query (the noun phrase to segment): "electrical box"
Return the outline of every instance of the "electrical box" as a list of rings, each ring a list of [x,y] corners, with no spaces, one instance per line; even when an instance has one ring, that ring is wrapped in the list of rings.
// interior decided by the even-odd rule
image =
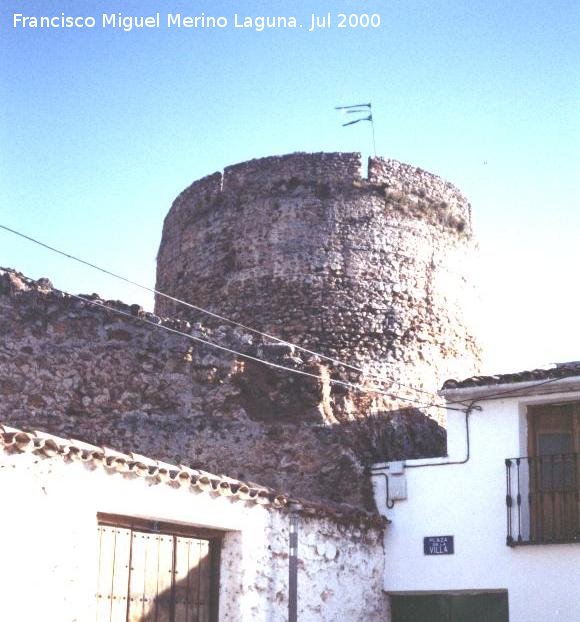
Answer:
[[[407,489],[406,476],[404,462],[400,461],[401,462],[390,462],[388,465],[388,470],[387,474],[388,480],[388,496],[390,501],[402,500],[407,499]]]

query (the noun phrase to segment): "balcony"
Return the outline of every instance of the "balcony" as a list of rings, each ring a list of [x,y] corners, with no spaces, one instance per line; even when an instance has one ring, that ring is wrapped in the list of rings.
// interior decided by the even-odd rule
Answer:
[[[580,454],[574,453],[510,458],[505,460],[506,472],[507,546],[536,544],[550,544],[580,542],[580,492],[579,488],[580,476]]]

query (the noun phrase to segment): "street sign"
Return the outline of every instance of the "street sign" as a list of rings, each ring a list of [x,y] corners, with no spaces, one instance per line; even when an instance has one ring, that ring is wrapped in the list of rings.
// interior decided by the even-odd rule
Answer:
[[[424,545],[424,555],[450,555],[454,554],[454,536],[450,535],[444,536],[434,536],[424,537],[423,543]]]

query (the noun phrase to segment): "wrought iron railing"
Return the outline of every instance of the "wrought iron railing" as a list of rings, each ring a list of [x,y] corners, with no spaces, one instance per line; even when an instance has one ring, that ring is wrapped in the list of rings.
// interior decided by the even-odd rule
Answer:
[[[569,542],[580,542],[580,454],[557,454],[533,457],[529,456],[506,459],[507,545],[560,543]]]

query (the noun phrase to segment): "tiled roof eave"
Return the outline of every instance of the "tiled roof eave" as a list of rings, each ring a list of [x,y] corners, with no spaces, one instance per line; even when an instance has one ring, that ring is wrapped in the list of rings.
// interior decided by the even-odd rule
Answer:
[[[100,447],[76,440],[67,440],[40,432],[27,432],[0,425],[0,444],[7,453],[30,453],[50,458],[59,456],[68,461],[88,463],[100,466],[106,470],[129,474],[180,486],[188,486],[204,491],[214,492],[223,496],[233,496],[243,500],[258,500],[262,503],[282,507],[286,504],[287,498],[266,487],[251,487],[243,482],[224,477],[217,476],[181,465],[170,465],[133,454],[124,454],[104,447]]]
[[[546,377],[529,380],[505,380],[499,377],[489,380],[479,377],[458,382],[454,381],[447,381],[439,392],[448,402],[458,401],[464,399],[494,399],[518,397],[526,395],[537,395],[580,391],[580,374],[566,377]]]
[[[67,462],[75,462],[86,463],[109,472],[148,479],[157,483],[164,484],[179,488],[187,487],[200,492],[229,497],[235,500],[249,502],[281,510],[288,508],[290,503],[299,503],[301,516],[327,517],[338,522],[346,522],[374,528],[383,528],[386,520],[378,514],[369,512],[344,504],[334,504],[316,503],[290,497],[268,488],[240,481],[226,476],[218,475],[181,465],[174,465],[135,454],[125,454],[109,448],[97,446],[73,439],[65,439],[39,431],[29,432],[7,426],[0,425],[0,449],[9,454],[18,454],[29,453],[49,459],[59,458]]]

